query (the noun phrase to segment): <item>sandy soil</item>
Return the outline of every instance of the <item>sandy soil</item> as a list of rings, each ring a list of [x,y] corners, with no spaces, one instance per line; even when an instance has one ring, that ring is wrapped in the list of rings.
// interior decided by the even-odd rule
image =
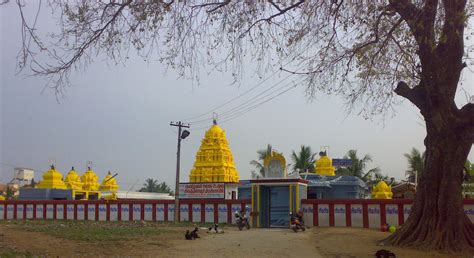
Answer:
[[[338,228],[313,228],[304,232],[294,233],[287,229],[255,229],[240,231],[233,227],[226,228],[224,234],[201,234],[202,238],[194,241],[183,240],[183,228],[175,228],[173,232],[155,236],[149,236],[126,241],[105,241],[99,242],[73,241],[60,239],[41,233],[23,231],[13,225],[0,225],[0,251],[4,248],[21,253],[28,251],[34,255],[70,257],[75,256],[89,257],[94,256],[121,257],[125,256],[152,257],[341,257],[374,257],[374,253],[381,248],[394,252],[399,257],[450,257],[444,254],[428,253],[416,250],[377,246],[377,241],[387,236],[387,233],[364,229]],[[463,257],[473,257],[467,255]]]

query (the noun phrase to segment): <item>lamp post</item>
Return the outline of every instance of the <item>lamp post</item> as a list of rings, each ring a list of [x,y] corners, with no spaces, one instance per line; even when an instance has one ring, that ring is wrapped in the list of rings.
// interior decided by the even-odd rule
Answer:
[[[179,189],[180,167],[180,156],[181,140],[184,139],[190,135],[190,132],[187,130],[182,130],[183,126],[185,128],[190,128],[189,124],[185,124],[180,121],[176,123],[174,122],[169,123],[172,126],[177,126],[178,128],[178,134],[177,155],[176,171],[175,192],[175,197],[174,218],[174,222],[178,224],[180,216],[179,215],[180,211],[179,198]]]

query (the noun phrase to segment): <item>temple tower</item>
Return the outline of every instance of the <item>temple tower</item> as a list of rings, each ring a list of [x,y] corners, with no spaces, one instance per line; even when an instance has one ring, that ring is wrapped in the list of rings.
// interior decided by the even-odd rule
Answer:
[[[230,182],[235,183],[239,182],[239,176],[234,163],[233,156],[228,143],[225,132],[214,120],[214,124],[205,134],[205,136],[197,153],[193,168],[190,173],[189,178],[189,182]]]

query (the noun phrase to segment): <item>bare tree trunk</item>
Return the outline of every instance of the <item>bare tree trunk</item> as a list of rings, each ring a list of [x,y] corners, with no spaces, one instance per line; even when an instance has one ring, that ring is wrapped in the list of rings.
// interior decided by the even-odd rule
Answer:
[[[427,122],[427,136],[425,140],[426,151],[425,170],[420,179],[412,211],[406,223],[396,232],[382,242],[393,245],[418,247],[424,249],[444,250],[450,252],[474,252],[474,225],[464,213],[462,191],[463,165],[468,155],[472,145],[472,141],[465,130],[449,125],[450,129],[438,131],[432,123]]]

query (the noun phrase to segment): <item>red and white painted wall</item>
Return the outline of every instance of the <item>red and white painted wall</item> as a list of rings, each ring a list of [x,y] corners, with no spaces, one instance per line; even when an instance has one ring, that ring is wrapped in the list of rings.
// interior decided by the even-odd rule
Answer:
[[[129,200],[107,201],[50,201],[37,200],[33,201],[0,201],[0,220],[19,219],[46,219],[69,220],[118,221],[144,220],[149,221],[172,221],[174,216],[174,200]],[[340,200],[314,200],[304,199],[301,206],[303,211],[306,225],[321,226],[380,228],[382,224],[399,225],[404,223],[411,211],[412,200],[399,199],[385,200],[362,199]],[[221,200],[189,199],[180,201],[180,220],[201,223],[235,223],[234,212],[251,206],[251,200]],[[465,199],[464,204],[464,211],[474,223],[474,199]]]
[[[134,220],[157,221],[172,221],[174,217],[174,200],[129,200],[107,201],[50,201],[36,200],[34,201],[6,201],[0,202],[0,220],[19,219],[43,219],[76,220],[111,221],[130,221]],[[180,220],[202,223],[235,223],[235,218],[233,215],[235,211],[239,211],[249,204],[251,200],[180,200]]]
[[[327,226],[344,227],[354,227],[379,228],[384,224],[394,225],[398,226],[403,224],[409,216],[413,202],[412,200],[404,199],[379,200],[371,199],[331,200],[311,200],[307,199],[302,201],[302,209],[304,213],[304,218],[306,225],[310,225],[323,227]],[[464,199],[464,211],[474,224],[474,199]]]

